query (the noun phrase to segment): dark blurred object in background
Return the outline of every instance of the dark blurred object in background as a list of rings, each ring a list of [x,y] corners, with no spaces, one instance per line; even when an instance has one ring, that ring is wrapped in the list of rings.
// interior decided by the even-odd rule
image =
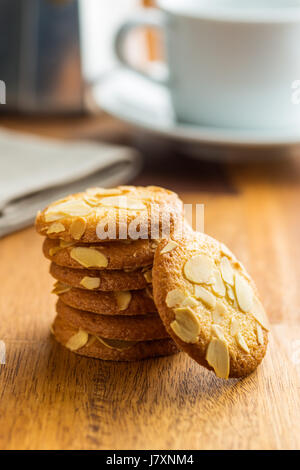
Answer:
[[[80,112],[83,108],[83,85],[81,69],[80,46],[79,15],[78,1],[62,0],[1,0],[0,7],[0,77],[6,84],[6,102],[5,111],[10,110],[25,112]]]

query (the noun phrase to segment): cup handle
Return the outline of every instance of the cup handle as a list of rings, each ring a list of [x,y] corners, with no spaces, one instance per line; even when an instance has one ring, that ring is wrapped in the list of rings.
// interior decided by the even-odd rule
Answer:
[[[160,29],[164,29],[166,21],[163,13],[155,9],[147,9],[136,13],[135,15],[120,26],[115,35],[113,44],[115,53],[120,62],[127,68],[155,83],[167,85],[169,78],[168,66],[162,62],[157,62],[149,67],[149,71],[145,72],[130,64],[126,56],[124,49],[124,42],[129,32],[134,29],[140,27],[152,27]]]

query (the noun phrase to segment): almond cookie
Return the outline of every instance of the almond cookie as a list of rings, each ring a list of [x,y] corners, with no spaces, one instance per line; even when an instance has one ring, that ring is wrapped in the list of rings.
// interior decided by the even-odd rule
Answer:
[[[102,271],[98,270],[76,269],[69,268],[57,265],[52,262],[50,266],[50,274],[57,280],[70,286],[83,289],[105,291],[139,290],[144,288],[151,284],[151,269],[138,270],[130,272],[113,270],[111,271],[104,270]]]
[[[123,315],[128,316],[135,315],[144,315],[148,313],[152,313],[157,312],[151,293],[148,289],[129,291],[116,291],[112,292],[90,291],[71,287],[61,283],[57,282],[54,288],[53,293],[57,294],[64,303],[72,307],[79,309],[84,310],[98,314],[107,315]]]
[[[45,256],[56,264],[67,267],[80,269],[84,269],[132,270],[153,264],[154,252],[157,245],[156,241],[146,240],[127,241],[129,240],[85,245],[71,242],[66,242],[62,240],[46,238],[43,245],[43,252]]]
[[[79,330],[68,324],[62,316],[58,315],[55,319],[52,328],[53,333],[57,341],[70,350],[77,354],[104,360],[119,361],[136,361],[148,358],[162,356],[166,356],[174,354],[179,351],[171,338],[162,339],[150,341],[141,341],[137,342],[133,341],[114,340],[110,340],[102,337],[89,334],[83,330]]]
[[[159,187],[151,186],[146,187],[120,186],[112,189],[91,188],[82,193],[74,194],[52,203],[36,216],[36,228],[38,232],[50,238],[59,238],[68,242],[77,241],[88,243],[126,239],[131,239],[135,240],[141,238],[148,239],[161,237],[163,232],[165,236],[172,234],[177,225],[182,223],[182,202],[175,193]]]
[[[256,369],[265,355],[268,339],[267,335],[268,325],[263,307],[259,299],[256,287],[243,266],[223,244],[204,234],[195,233],[175,242],[163,240],[156,251],[153,270],[153,290],[156,306],[168,332],[180,348],[186,352],[200,364],[215,371],[216,375],[222,378],[246,376]]]
[[[100,336],[105,338],[129,341],[147,341],[157,339],[163,339],[169,337],[161,320],[158,314],[149,314],[141,316],[111,316],[96,314],[71,307],[65,304],[59,299],[56,305],[56,312],[60,315],[71,325],[76,329],[82,329],[90,334]]]

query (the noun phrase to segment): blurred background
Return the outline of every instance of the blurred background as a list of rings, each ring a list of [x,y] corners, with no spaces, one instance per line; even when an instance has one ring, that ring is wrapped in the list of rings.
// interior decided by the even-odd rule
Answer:
[[[121,68],[112,46],[113,39],[119,26],[138,9],[157,8],[154,0],[8,0],[0,0],[0,79],[6,84],[6,104],[0,105],[0,173],[1,177],[0,206],[2,210],[2,234],[32,223],[36,208],[57,196],[94,184],[104,185],[126,183],[163,185],[180,192],[210,194],[225,190],[232,191],[234,187],[230,173],[239,173],[241,168],[250,174],[256,168],[257,178],[269,178],[272,170],[278,175],[286,174],[288,166],[297,166],[298,142],[286,145],[259,144],[248,135],[246,140],[214,138],[214,133],[207,135],[197,128],[177,127],[167,97],[159,88],[150,90],[148,83],[132,83],[130,76],[115,74]],[[164,39],[160,31],[149,28],[138,28],[129,34],[125,44],[126,55],[132,64],[145,71],[165,58]],[[8,217],[22,197],[26,197],[27,208],[32,204],[32,210],[16,225],[16,215],[20,219],[20,211],[16,211],[12,219],[4,218],[5,212]],[[75,143],[78,154],[82,155],[82,167],[78,166],[78,162],[69,158],[73,153]],[[32,200],[28,196],[44,190],[43,197]],[[59,185],[53,175],[62,172]],[[53,138],[57,147],[51,146]],[[147,117],[147,105],[151,111]]]
[[[153,7],[156,2],[148,0],[29,0],[25,2],[18,0],[2,0],[1,4],[0,35],[1,78],[7,85],[7,105],[5,110],[25,112],[46,113],[78,113],[89,110],[85,94],[87,87],[98,81],[118,63],[113,51],[112,42],[117,27],[139,7]],[[157,31],[136,31],[129,39],[127,47],[129,56],[133,61],[143,66],[149,60],[155,60],[162,55]]]

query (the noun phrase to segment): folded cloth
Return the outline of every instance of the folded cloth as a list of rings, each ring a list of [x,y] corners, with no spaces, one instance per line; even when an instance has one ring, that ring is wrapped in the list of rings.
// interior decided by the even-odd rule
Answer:
[[[141,157],[136,151],[130,148],[101,143],[78,141],[59,141],[37,137],[33,137],[1,129],[0,134],[0,237],[1,237],[32,224],[37,211],[43,208],[52,201],[63,197],[71,193],[83,190],[88,187],[98,186],[107,187],[125,183],[132,179],[139,171],[141,167]]]

